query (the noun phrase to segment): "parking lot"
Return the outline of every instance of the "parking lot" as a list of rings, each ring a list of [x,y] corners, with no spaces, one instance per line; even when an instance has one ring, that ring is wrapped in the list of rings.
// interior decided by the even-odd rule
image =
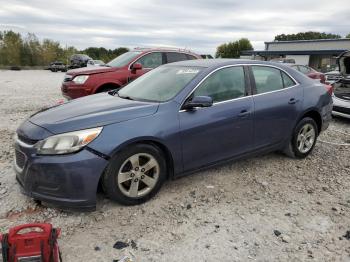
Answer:
[[[350,121],[338,118],[333,120],[328,130],[322,134],[312,154],[304,160],[295,160],[277,153],[242,160],[172,181],[168,181],[157,196],[150,201],[139,206],[124,207],[105,199],[104,195],[99,195],[97,211],[87,213],[71,213],[41,206],[20,193],[12,167],[13,152],[12,145],[12,137],[19,124],[33,113],[46,106],[53,105],[62,99],[59,86],[65,74],[38,70],[25,71],[0,71],[0,230],[2,232],[12,226],[27,222],[50,222],[56,227],[62,228],[63,235],[60,240],[64,261],[111,261],[119,259],[126,255],[138,261],[301,261],[309,260],[322,261],[350,261],[350,147],[336,144],[350,144]],[[129,246],[123,249],[117,248],[124,244]]]

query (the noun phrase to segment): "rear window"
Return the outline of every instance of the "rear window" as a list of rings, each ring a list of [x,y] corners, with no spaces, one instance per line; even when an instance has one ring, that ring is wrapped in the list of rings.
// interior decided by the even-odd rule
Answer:
[[[169,52],[167,52],[166,55],[167,59],[167,63],[177,62],[180,61],[188,60],[187,55],[183,53]]]

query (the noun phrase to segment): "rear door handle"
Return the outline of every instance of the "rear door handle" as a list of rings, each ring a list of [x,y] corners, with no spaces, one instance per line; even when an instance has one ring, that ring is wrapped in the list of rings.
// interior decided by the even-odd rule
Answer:
[[[243,110],[237,115],[240,117],[244,117],[250,114],[251,113],[247,110]]]
[[[291,98],[288,103],[290,104],[294,104],[298,102],[300,100],[293,98]]]

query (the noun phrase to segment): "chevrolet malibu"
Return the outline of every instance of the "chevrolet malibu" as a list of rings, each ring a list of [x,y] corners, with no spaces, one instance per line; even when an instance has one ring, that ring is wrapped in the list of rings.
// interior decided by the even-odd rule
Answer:
[[[274,151],[282,151],[295,158],[304,158],[312,152],[319,134],[328,127],[331,118],[332,100],[330,91],[321,83],[317,83],[296,70],[282,64],[267,62],[239,60],[211,60],[184,61],[160,66],[132,82],[118,91],[112,91],[78,99],[34,114],[18,128],[15,144],[15,168],[18,181],[24,193],[37,200],[50,203],[63,208],[95,209],[97,188],[101,185],[108,197],[113,200],[125,205],[139,204],[149,199],[157,193],[166,179],[171,179],[231,160],[252,155]]]

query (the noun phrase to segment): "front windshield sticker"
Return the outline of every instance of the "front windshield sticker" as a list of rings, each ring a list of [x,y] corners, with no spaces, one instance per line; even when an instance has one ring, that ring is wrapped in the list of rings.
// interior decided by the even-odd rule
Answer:
[[[176,74],[196,74],[200,71],[198,69],[179,69]]]

